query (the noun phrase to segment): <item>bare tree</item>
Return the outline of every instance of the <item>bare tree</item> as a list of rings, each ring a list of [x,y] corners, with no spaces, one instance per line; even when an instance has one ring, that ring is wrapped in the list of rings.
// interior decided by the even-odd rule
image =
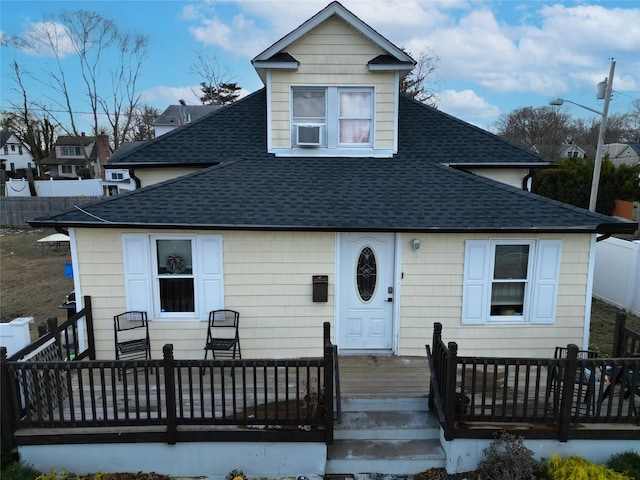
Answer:
[[[74,10],[50,17],[33,29],[26,38],[12,40],[13,44],[21,43],[40,53],[45,53],[54,59],[44,66],[43,83],[50,87],[49,99],[53,107],[49,109],[51,117],[56,118],[56,110],[63,110],[67,122],[57,121],[68,135],[79,136],[78,114],[87,107],[78,108],[79,98],[85,99],[89,106],[91,118],[91,135],[97,136],[104,131],[99,122],[101,115],[105,114],[111,127],[110,133],[116,147],[131,127],[131,118],[126,112],[134,112],[139,99],[137,88],[141,65],[145,59],[148,41],[147,37],[121,32],[114,21],[94,12],[83,10]],[[83,89],[80,96],[70,80],[74,76],[82,79]],[[75,68],[69,67],[69,55],[77,61]],[[91,169],[91,160],[85,151],[85,160],[87,168]],[[100,81],[110,77],[111,88]]]
[[[414,69],[400,80],[400,91],[416,100],[432,106],[436,106],[437,100],[436,92],[433,87],[434,79],[434,75],[438,67],[439,58],[432,49],[424,49],[419,55]],[[401,49],[411,57],[411,53],[404,48]]]
[[[570,115],[554,108],[545,106],[536,108],[530,107],[523,107],[501,116],[495,125],[498,135],[529,148],[535,147],[537,151],[553,159],[558,157],[561,144],[565,142],[569,133],[569,127]]]
[[[201,94],[198,95],[202,104],[217,105],[223,105],[231,103],[239,97],[239,91],[242,89],[233,81],[233,75],[228,68],[222,66],[215,56],[209,57],[201,51],[197,51],[194,55],[194,61],[190,69],[190,73],[200,78]]]
[[[140,68],[146,58],[148,41],[147,37],[139,35],[124,34],[119,36],[117,44],[120,61],[111,73],[112,89],[112,95],[108,97],[99,97],[99,102],[112,128],[114,149],[118,148],[121,143],[127,138],[134,127],[134,117],[140,98],[136,88],[140,74]]]
[[[159,109],[145,104],[137,105],[135,112],[131,112],[129,115],[132,119],[132,127],[124,138],[127,141],[144,141],[153,139],[155,137],[154,126],[155,121],[161,113]]]
[[[11,64],[11,77],[16,85],[11,89],[18,94],[20,101],[11,102],[12,110],[2,112],[2,127],[13,132],[19,139],[28,145],[37,167],[42,167],[42,160],[48,157],[50,152],[53,148],[56,124],[44,114],[38,114],[42,110],[29,99],[25,79],[28,75],[15,60]]]

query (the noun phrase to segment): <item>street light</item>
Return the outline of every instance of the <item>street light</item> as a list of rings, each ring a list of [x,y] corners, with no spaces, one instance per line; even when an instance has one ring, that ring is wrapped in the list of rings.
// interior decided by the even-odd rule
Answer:
[[[600,125],[592,183],[589,206],[589,210],[595,212],[603,154],[604,140],[606,129],[608,110],[611,96],[613,79],[615,67],[615,60],[611,59],[610,73],[608,79],[605,79],[606,88],[604,94],[604,102],[603,111],[601,112],[569,100],[559,98],[549,102],[550,105],[559,106],[566,102],[573,104],[602,116]]]

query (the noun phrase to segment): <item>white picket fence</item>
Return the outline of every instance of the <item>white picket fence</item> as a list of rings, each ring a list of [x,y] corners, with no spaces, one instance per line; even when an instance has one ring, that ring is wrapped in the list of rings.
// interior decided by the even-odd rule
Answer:
[[[640,315],[640,240],[630,241],[612,237],[596,244],[596,252],[594,276],[593,295],[597,298],[617,306],[636,315]]]

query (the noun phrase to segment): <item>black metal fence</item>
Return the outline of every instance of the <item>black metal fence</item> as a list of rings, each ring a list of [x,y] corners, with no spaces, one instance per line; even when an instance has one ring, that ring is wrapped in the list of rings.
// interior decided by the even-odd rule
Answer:
[[[495,430],[509,426],[528,438],[556,438],[564,442],[571,438],[637,438],[637,426],[640,422],[640,408],[637,404],[640,396],[640,358],[632,354],[623,358],[578,358],[578,346],[568,345],[566,358],[499,358],[459,356],[457,343],[453,342],[446,344],[442,339],[442,324],[435,323],[432,346],[426,346],[431,373],[430,405],[433,412],[437,414],[447,440],[458,438],[488,438]],[[621,339],[628,338],[624,330],[620,330]],[[597,424],[598,429],[588,428]]]

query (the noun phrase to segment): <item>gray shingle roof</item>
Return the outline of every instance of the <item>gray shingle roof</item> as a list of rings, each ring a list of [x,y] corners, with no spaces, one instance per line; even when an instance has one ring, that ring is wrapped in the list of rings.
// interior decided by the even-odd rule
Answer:
[[[228,161],[186,176],[115,197],[33,223],[38,225],[95,226],[109,227],[130,226],[230,229],[416,231],[461,232],[467,231],[508,232],[604,231],[608,229],[631,230],[625,223],[528,193],[516,188],[437,164],[425,162],[418,157],[407,159],[339,158],[272,158]]]
[[[188,175],[50,217],[31,222],[41,226],[74,226],[174,228],[368,231],[507,232],[577,232],[634,231],[635,225],[537,196],[519,189],[445,166],[467,162],[476,165],[503,163],[525,167],[545,161],[541,156],[432,108],[403,97],[400,102],[400,126],[399,153],[392,158],[278,157],[266,153],[265,93],[261,91],[144,145],[125,157],[135,163],[205,159],[221,163]]]
[[[221,107],[189,124],[182,126],[132,149],[128,154],[111,159],[106,163],[113,168],[123,167],[184,166],[204,166],[213,165],[221,161],[259,155],[266,156],[266,98],[263,89],[232,104]]]

